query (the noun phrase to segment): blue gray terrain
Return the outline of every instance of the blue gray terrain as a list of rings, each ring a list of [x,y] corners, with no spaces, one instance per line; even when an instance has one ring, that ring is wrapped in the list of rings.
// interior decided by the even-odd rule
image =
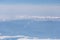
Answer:
[[[60,38],[60,21],[40,21],[32,20],[28,20],[24,19],[26,20],[14,20],[10,21],[0,22],[0,33],[2,33],[2,35],[24,35],[33,37],[46,38]]]

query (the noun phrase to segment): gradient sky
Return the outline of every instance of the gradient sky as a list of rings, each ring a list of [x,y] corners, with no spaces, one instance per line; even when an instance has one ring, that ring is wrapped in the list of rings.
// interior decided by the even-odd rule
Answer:
[[[8,16],[21,15],[28,15],[41,16],[60,16],[60,0],[0,0],[0,16],[6,16],[4,15]]]
[[[9,17],[12,17],[12,20],[14,18],[13,16],[16,16],[17,15],[18,16],[18,15],[23,15],[23,16],[28,15],[28,16],[60,16],[60,0],[0,0],[0,19],[3,18],[3,17],[1,17],[1,16],[9,16]],[[7,36],[8,34],[14,34],[15,35],[15,34],[21,33],[21,34],[26,34],[26,35],[29,34],[33,36],[35,36],[33,35],[34,34],[36,35],[39,36],[39,35],[42,36],[42,37],[46,35],[48,35],[46,37],[50,36],[49,37],[57,37],[57,38],[60,38],[60,32],[59,32],[60,31],[60,22],[51,22],[49,21],[49,22],[45,22],[43,23],[44,22],[26,21],[26,22],[24,20],[19,22],[17,21],[15,23],[14,21],[10,21],[9,23],[7,22],[5,23],[5,22],[2,23],[0,22],[0,32],[5,34],[6,33]],[[4,17],[3,21],[5,21],[5,17]],[[40,32],[42,35],[40,35]],[[40,30],[42,30],[41,32]],[[6,32],[8,32],[7,34]],[[23,33],[21,33],[22,31]],[[34,32],[33,34],[32,32]],[[17,25],[19,25],[17,26]],[[5,29],[3,30],[3,29]],[[22,29],[20,30],[20,29]],[[10,31],[10,30],[12,30]],[[21,30],[23,30],[21,31]],[[35,32],[35,31],[37,31]],[[7,17],[8,18],[8,17]],[[36,33],[37,32],[37,33]],[[55,33],[55,34],[54,34]],[[50,35],[51,34],[51,35]]]

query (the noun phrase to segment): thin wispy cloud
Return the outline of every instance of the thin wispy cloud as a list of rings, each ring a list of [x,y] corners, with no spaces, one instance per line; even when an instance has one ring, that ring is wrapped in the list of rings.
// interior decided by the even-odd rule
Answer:
[[[34,16],[22,15],[24,16],[20,15],[15,15],[17,16],[0,16],[0,21],[7,21],[18,20],[22,20],[26,19],[33,20],[38,21],[36,20],[41,21],[47,21],[45,20],[50,21],[48,20],[53,21],[60,21],[60,17],[58,16]]]
[[[0,38],[1,40],[6,39],[7,39],[11,38],[9,39],[13,38],[17,38],[17,40],[60,40],[60,39],[53,39],[49,38],[41,39],[37,37],[32,37],[28,36],[18,35],[16,36],[0,36]]]

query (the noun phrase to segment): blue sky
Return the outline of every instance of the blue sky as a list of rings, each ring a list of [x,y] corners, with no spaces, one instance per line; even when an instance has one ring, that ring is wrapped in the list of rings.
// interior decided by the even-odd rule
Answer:
[[[35,4],[48,4],[46,3],[53,4],[59,4],[60,2],[60,0],[0,0],[0,3],[4,3],[2,4],[7,3],[11,3],[9,4],[13,3],[11,4],[15,3],[19,3],[17,4],[24,3],[28,3],[32,4],[30,3]]]
[[[7,15],[7,16],[10,15],[8,16],[12,15],[10,16],[17,15],[29,15],[42,16],[60,16],[60,0],[0,0],[0,15],[4,15],[2,16]]]

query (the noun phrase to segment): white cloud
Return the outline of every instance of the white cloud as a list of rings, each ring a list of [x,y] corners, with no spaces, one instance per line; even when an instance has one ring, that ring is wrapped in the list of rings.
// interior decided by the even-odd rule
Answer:
[[[36,38],[30,39],[25,38],[21,38],[16,40],[60,40],[60,39],[47,39],[49,38],[45,39],[40,39]]]
[[[56,16],[30,16],[24,15],[26,16],[22,15],[24,16],[18,15],[14,16],[0,16],[0,21],[7,21],[16,20],[27,19],[33,20],[38,21],[36,20],[40,21],[44,21],[48,20],[55,21],[60,21],[60,17]]]
[[[60,39],[52,39],[48,38],[44,39],[41,39],[37,37],[33,37],[25,36],[20,35],[16,36],[4,36],[2,37],[3,39],[8,38],[17,38],[17,40],[60,40]]]
[[[4,39],[11,38],[28,38],[28,36],[18,35],[16,36],[0,36],[0,39]]]
[[[7,36],[1,35],[0,38],[0,40],[6,39],[17,38],[17,40],[60,40],[60,39],[56,39],[46,38],[42,39],[38,37],[33,37],[21,35],[11,36]]]

